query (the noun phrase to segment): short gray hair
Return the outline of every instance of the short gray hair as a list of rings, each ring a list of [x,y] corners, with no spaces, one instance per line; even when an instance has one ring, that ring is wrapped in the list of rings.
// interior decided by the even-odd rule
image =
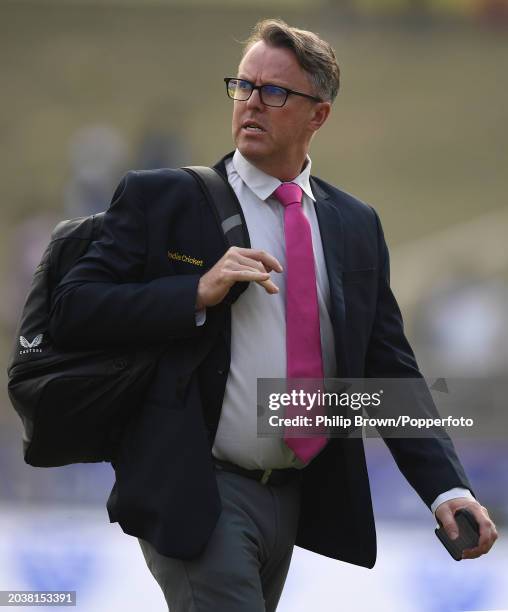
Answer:
[[[290,26],[280,19],[264,19],[255,25],[249,37],[244,44],[243,57],[256,42],[262,41],[273,47],[289,48],[294,53],[301,68],[307,72],[316,90],[316,95],[324,100],[333,102],[338,93],[340,82],[340,71],[334,51],[330,44],[322,39],[315,33]]]

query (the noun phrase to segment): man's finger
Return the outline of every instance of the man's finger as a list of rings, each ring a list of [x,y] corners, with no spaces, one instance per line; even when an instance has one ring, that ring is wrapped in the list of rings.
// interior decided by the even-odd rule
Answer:
[[[462,556],[462,559],[472,559],[477,558],[483,554],[483,553],[479,551],[478,547],[471,549],[464,549]]]
[[[248,282],[252,281],[257,282],[261,282],[266,281],[270,279],[270,275],[268,272],[256,270],[256,269],[242,265],[237,268],[239,269],[229,270],[224,270],[223,274],[228,281],[233,282],[241,282],[245,281]]]
[[[274,294],[279,292],[278,286],[271,281],[269,273],[260,271],[246,266],[239,266],[242,268],[238,270],[229,270],[225,272],[229,280],[234,281],[256,282],[265,288],[269,294]]]
[[[469,508],[472,512],[479,526],[480,534],[478,545],[473,548],[463,550],[463,559],[473,559],[487,553],[492,547],[498,536],[496,528],[494,524],[488,516],[486,509],[480,506],[481,507],[471,507]]]
[[[485,509],[481,506],[474,506],[469,508],[478,524],[479,528],[479,539],[478,546],[470,550],[478,550],[482,555],[489,551],[497,537],[497,532],[494,524],[488,516]]]
[[[264,287],[268,293],[273,294],[278,293],[279,289],[277,285],[270,280],[265,280],[267,281],[257,281],[260,285]]]
[[[282,272],[283,270],[282,266],[278,260],[275,257],[263,250],[251,249],[243,248],[239,248],[235,251],[243,256],[262,262],[265,266],[270,268],[278,272]]]
[[[489,539],[482,544],[475,547],[474,548],[464,549],[463,554],[463,559],[471,559],[476,558],[488,552],[494,543],[494,539]]]
[[[486,525],[482,520],[482,522],[478,521],[480,528],[480,536],[477,548],[484,553],[488,552],[494,541],[492,530],[490,524],[489,520]]]
[[[270,274],[263,269],[262,271],[251,266],[240,264],[236,261],[235,265],[235,269],[227,270],[225,272],[229,280],[234,281],[244,281],[257,282],[266,289],[268,293],[273,294],[279,291],[278,287],[270,278]]]
[[[447,534],[452,540],[457,538],[459,534],[458,527],[452,512],[448,505],[444,505],[438,508],[436,512],[436,516],[440,521]],[[439,510],[439,516],[437,515]]]
[[[274,271],[274,268],[266,263],[263,263],[262,261],[240,255],[238,255],[236,262],[245,266],[249,267],[263,271],[269,272]],[[235,263],[232,264],[234,267]]]

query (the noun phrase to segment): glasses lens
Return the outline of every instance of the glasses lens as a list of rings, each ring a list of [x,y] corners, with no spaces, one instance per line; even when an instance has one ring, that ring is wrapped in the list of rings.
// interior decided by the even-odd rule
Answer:
[[[261,88],[263,101],[264,104],[272,106],[283,106],[287,96],[287,91],[283,88],[272,85],[266,85]]]
[[[247,81],[239,79],[231,79],[228,83],[228,95],[232,98],[236,100],[247,100],[251,94],[252,88],[251,84]]]

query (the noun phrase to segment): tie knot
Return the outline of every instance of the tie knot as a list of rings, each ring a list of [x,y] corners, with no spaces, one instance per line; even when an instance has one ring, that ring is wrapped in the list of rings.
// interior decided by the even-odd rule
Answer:
[[[285,207],[296,203],[301,205],[302,195],[302,190],[300,186],[296,184],[291,182],[283,183],[273,192],[274,197]]]

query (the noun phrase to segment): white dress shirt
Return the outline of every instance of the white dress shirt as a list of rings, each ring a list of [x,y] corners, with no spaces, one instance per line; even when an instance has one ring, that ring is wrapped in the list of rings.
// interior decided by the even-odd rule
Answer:
[[[280,438],[262,438],[257,436],[257,378],[286,378],[285,267],[284,208],[272,195],[281,181],[260,171],[246,160],[237,149],[232,159],[225,161],[229,181],[242,206],[250,238],[252,248],[264,250],[275,257],[285,269],[283,273],[271,272],[271,280],[280,288],[277,294],[270,295],[257,283],[252,283],[232,306],[231,331],[231,363],[217,432],[212,452],[216,457],[250,469],[300,467],[304,465]],[[309,181],[311,162],[308,157],[305,169],[294,180],[303,190],[302,209],[310,223],[315,261],[324,377],[337,376],[333,330],[330,317],[330,291],[314,202],[314,198]]]
[[[276,257],[285,270],[281,273],[271,272],[271,280],[280,288],[277,294],[270,295],[257,283],[251,283],[247,289],[231,307],[231,361],[220,418],[212,452],[215,457],[249,469],[261,469],[294,467],[301,468],[305,466],[287,446],[282,438],[262,438],[257,436],[257,378],[286,378],[285,266],[284,207],[271,195],[280,184],[280,180],[254,167],[237,149],[232,158],[226,160],[226,169],[229,181],[242,207],[253,249],[261,249]],[[302,209],[310,224],[315,261],[324,377],[337,377],[337,370],[333,330],[330,317],[330,293],[325,261],[310,181],[311,159],[307,156],[305,168],[293,181],[303,189]],[[468,489],[456,488],[441,494],[432,505],[432,512],[444,501],[459,496],[474,498]],[[196,320],[198,325],[204,323],[205,313],[199,313]]]

